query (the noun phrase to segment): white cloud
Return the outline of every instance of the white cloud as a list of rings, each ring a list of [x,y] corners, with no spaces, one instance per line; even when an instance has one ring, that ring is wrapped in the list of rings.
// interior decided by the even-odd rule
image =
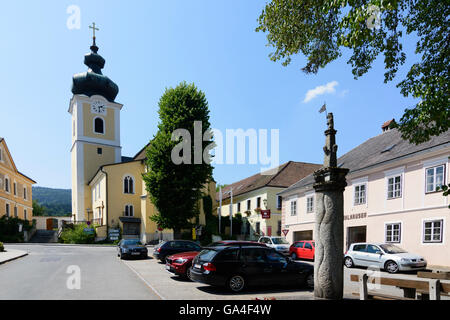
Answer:
[[[333,81],[326,84],[327,85],[317,86],[316,88],[308,90],[305,97],[302,103],[306,103],[318,96],[321,95],[328,93],[333,93],[336,91],[334,87],[338,85],[338,81]]]

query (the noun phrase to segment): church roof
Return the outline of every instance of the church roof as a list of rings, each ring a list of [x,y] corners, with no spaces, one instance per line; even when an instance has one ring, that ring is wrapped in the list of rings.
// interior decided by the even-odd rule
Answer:
[[[98,48],[95,44],[95,39],[93,44],[90,48],[91,52],[85,55],[84,64],[89,67],[88,71],[86,72],[75,74],[72,81],[72,94],[83,94],[88,96],[97,95],[101,95],[109,101],[114,102],[119,90],[118,86],[111,80],[107,76],[103,75],[101,70],[105,64],[105,59],[97,53]]]

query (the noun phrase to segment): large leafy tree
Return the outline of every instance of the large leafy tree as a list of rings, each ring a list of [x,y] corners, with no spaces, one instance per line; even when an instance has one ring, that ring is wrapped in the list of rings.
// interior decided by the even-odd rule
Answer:
[[[405,78],[397,84],[403,95],[417,98],[418,104],[407,106],[402,117],[398,123],[403,138],[417,144],[421,143],[448,130],[450,121],[449,106],[449,95],[450,37],[449,26],[450,6],[448,1],[414,0],[273,0],[265,6],[259,18],[259,25],[256,31],[267,32],[268,44],[276,49],[269,57],[274,61],[282,60],[285,66],[291,62],[291,56],[300,52],[307,57],[307,64],[301,69],[308,74],[314,73],[342,55],[343,48],[349,48],[352,54],[348,61],[355,79],[365,74],[379,55],[383,55],[385,68],[384,81],[386,83],[393,80],[399,68],[407,60],[400,41],[407,35],[417,35],[416,53],[421,59],[412,65]]]
[[[146,151],[146,163],[148,170],[143,176],[151,200],[159,212],[150,218],[163,228],[172,228],[177,234],[181,228],[189,227],[189,220],[198,215],[198,202],[203,198],[202,190],[205,184],[212,179],[212,167],[208,162],[202,161],[196,165],[194,159],[195,155],[194,142],[194,121],[201,121],[202,127],[202,136],[210,129],[208,104],[204,93],[197,89],[195,85],[183,82],[176,87],[167,89],[159,101],[159,114],[160,120],[157,133],[151,141]],[[174,149],[185,137],[173,138],[172,133],[178,129],[186,129],[192,138],[189,147],[192,157],[188,163],[175,164],[171,156]],[[201,150],[205,150],[211,143],[211,139],[206,139],[201,144]],[[180,153],[181,157],[187,150],[182,149]]]

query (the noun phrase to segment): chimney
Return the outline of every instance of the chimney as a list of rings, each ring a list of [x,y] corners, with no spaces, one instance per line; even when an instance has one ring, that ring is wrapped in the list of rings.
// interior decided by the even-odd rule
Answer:
[[[384,132],[388,131],[396,126],[396,124],[395,119],[391,119],[391,120],[384,122],[382,126],[381,125],[382,131],[383,132]]]

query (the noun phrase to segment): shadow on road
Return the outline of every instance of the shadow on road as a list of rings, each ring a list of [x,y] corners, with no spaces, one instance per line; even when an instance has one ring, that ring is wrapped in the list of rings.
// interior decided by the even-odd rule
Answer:
[[[238,293],[231,292],[231,291],[224,287],[206,286],[197,287],[197,289],[207,293],[217,295],[230,295],[235,296],[253,294],[265,294],[288,293],[298,293],[300,292],[309,293],[313,292],[313,289],[293,287],[289,286],[290,287],[284,286],[274,286],[269,288],[267,287],[250,287]]]

